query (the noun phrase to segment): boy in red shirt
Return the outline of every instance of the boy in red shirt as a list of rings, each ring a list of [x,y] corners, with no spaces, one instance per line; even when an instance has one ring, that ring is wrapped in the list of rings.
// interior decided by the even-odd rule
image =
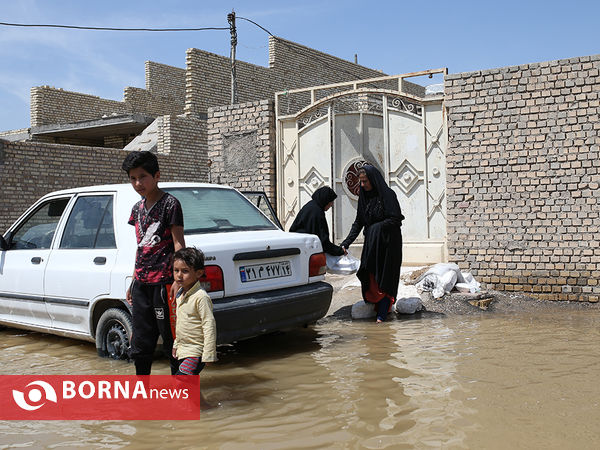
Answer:
[[[127,172],[130,182],[137,193],[143,198],[133,206],[129,223],[135,226],[138,247],[137,248],[134,276],[130,287],[127,292],[127,300],[132,306],[132,334],[130,356],[134,361],[137,375],[149,375],[158,336],[162,336],[164,352],[170,359],[172,373],[177,372],[177,362],[172,356],[173,337],[171,331],[169,315],[168,295],[173,279],[173,266],[172,257],[175,251],[185,247],[183,227],[183,215],[181,205],[175,197],[159,189],[158,184],[160,174],[157,157],[152,153],[145,151],[135,151],[128,154],[122,165],[123,170]]]

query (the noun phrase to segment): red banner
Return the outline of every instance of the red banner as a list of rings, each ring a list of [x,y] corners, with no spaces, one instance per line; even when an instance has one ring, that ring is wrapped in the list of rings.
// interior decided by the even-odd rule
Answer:
[[[0,420],[196,420],[200,418],[200,376],[177,376],[163,375],[141,376],[63,375],[0,375]]]

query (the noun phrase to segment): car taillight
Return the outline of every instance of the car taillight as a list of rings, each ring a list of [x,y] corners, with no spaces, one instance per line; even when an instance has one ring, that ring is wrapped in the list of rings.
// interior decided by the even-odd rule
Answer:
[[[326,270],[326,257],[324,253],[313,254],[310,258],[309,263],[309,277],[312,277],[325,274]]]
[[[203,289],[207,292],[221,291],[224,290],[224,284],[223,273],[220,267],[216,265],[209,265],[204,267],[205,272],[203,276],[199,280],[199,281]]]

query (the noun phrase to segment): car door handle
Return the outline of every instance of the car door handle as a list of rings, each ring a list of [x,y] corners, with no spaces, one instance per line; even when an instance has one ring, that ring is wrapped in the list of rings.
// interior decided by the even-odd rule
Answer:
[[[97,265],[104,265],[106,262],[106,257],[97,257],[92,261]]]
[[[31,258],[31,263],[34,264],[40,264],[42,262],[42,258],[40,257],[35,257]]]

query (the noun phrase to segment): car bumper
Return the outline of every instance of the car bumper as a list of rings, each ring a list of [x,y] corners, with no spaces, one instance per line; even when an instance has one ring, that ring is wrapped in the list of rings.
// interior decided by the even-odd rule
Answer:
[[[217,325],[217,343],[222,344],[252,337],[282,329],[291,328],[310,324],[325,316],[331,303],[333,291],[333,287],[324,281],[302,286],[257,293],[214,300],[214,314]]]

